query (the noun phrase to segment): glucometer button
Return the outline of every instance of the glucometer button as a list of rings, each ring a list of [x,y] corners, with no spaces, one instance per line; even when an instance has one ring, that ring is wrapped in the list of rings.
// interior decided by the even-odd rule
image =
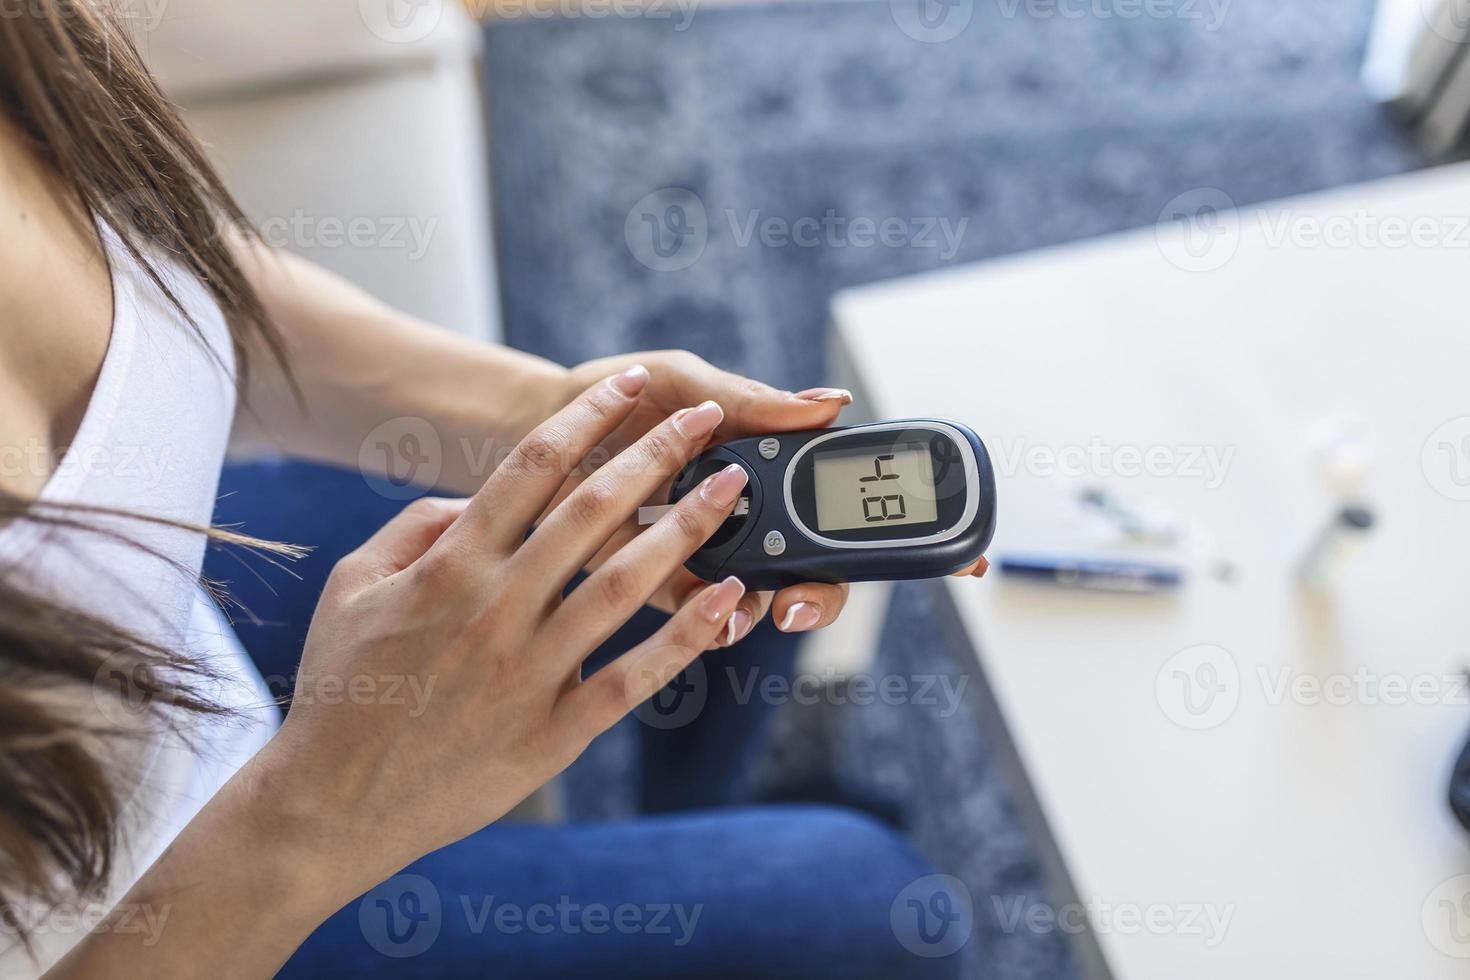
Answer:
[[[767,460],[772,460],[779,454],[781,446],[779,440],[775,438],[766,438],[761,440],[757,447],[760,455]]]
[[[763,541],[763,548],[766,554],[773,557],[783,554],[786,549],[786,543],[783,535],[778,531],[773,530],[766,535]]]

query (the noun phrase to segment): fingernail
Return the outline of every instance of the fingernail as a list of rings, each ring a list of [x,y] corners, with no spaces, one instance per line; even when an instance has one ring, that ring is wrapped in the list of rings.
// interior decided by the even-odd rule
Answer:
[[[707,479],[701,489],[702,496],[709,502],[719,507],[727,507],[733,505],[747,482],[748,476],[743,466],[733,463]]]
[[[747,610],[738,607],[727,622],[725,645],[730,646],[746,636],[754,626],[754,616]]]
[[[689,439],[701,439],[711,434],[723,419],[723,410],[715,401],[707,401],[695,407],[685,409],[674,415],[673,420],[674,427],[684,436]]]
[[[806,602],[798,602],[789,607],[778,628],[784,632],[802,632],[814,628],[821,620],[821,608],[812,603]]]
[[[819,387],[809,389],[796,393],[794,397],[803,400],[817,402],[837,401],[844,405],[852,404],[853,396],[849,390],[837,388]]]
[[[738,578],[731,576],[722,581],[702,602],[702,612],[712,621],[716,621],[732,612],[745,592],[745,586]]]
[[[636,396],[645,386],[649,378],[649,372],[642,364],[632,366],[611,379],[611,383],[619,392],[628,397]]]

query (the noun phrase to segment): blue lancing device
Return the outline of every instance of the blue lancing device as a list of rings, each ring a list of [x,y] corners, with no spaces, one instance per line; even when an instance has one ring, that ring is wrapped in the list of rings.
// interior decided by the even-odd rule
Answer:
[[[965,569],[981,558],[992,537],[996,519],[995,480],[986,446],[971,429],[954,421],[907,419],[847,427],[772,434],[736,440],[707,450],[684,468],[673,485],[669,501],[674,504],[712,474],[735,462],[745,468],[749,478],[740,506],[685,564],[693,574],[709,582],[734,574],[751,590],[769,590],[806,582],[832,583],[941,577]]]

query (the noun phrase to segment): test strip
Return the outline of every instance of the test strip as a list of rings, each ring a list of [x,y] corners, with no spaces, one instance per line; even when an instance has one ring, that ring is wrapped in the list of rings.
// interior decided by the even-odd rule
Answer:
[[[645,506],[638,508],[637,523],[641,526],[651,525],[668,513],[675,506],[674,504],[663,505]],[[749,514],[749,497],[742,497],[736,504],[731,516],[743,516]]]

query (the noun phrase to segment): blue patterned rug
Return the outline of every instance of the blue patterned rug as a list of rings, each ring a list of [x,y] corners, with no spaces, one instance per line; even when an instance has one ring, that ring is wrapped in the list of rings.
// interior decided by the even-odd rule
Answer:
[[[1170,17],[1065,16],[1060,11],[1137,9],[1111,3],[1049,5],[1020,0],[960,0],[946,10],[968,20],[952,39],[931,43],[957,24],[917,20],[916,0],[830,2],[695,9],[692,18],[505,20],[487,28],[487,84],[506,334],[511,343],[566,363],[627,350],[677,346],[782,386],[823,383],[828,298],[838,288],[1152,224],[1170,199],[1199,187],[1219,187],[1241,205],[1396,173],[1424,165],[1409,141],[1362,92],[1356,78],[1371,8],[1370,0],[1176,0],[1162,4]],[[1010,790],[994,769],[973,698],[948,717],[916,707],[790,707],[780,719],[772,759],[755,778],[776,784],[823,773],[857,794],[906,801],[908,826],[938,864],[965,880],[976,896],[977,938],[967,948],[976,976],[1047,979],[1075,974],[1062,936],[1004,930],[991,898],[1046,901],[1033,848],[1015,813]],[[898,588],[879,655],[889,669],[954,671],[921,587]],[[628,760],[610,738],[568,780],[570,806],[582,816],[619,816],[630,804],[615,791]],[[669,201],[687,205],[671,226]],[[650,252],[654,229],[665,247]]]

